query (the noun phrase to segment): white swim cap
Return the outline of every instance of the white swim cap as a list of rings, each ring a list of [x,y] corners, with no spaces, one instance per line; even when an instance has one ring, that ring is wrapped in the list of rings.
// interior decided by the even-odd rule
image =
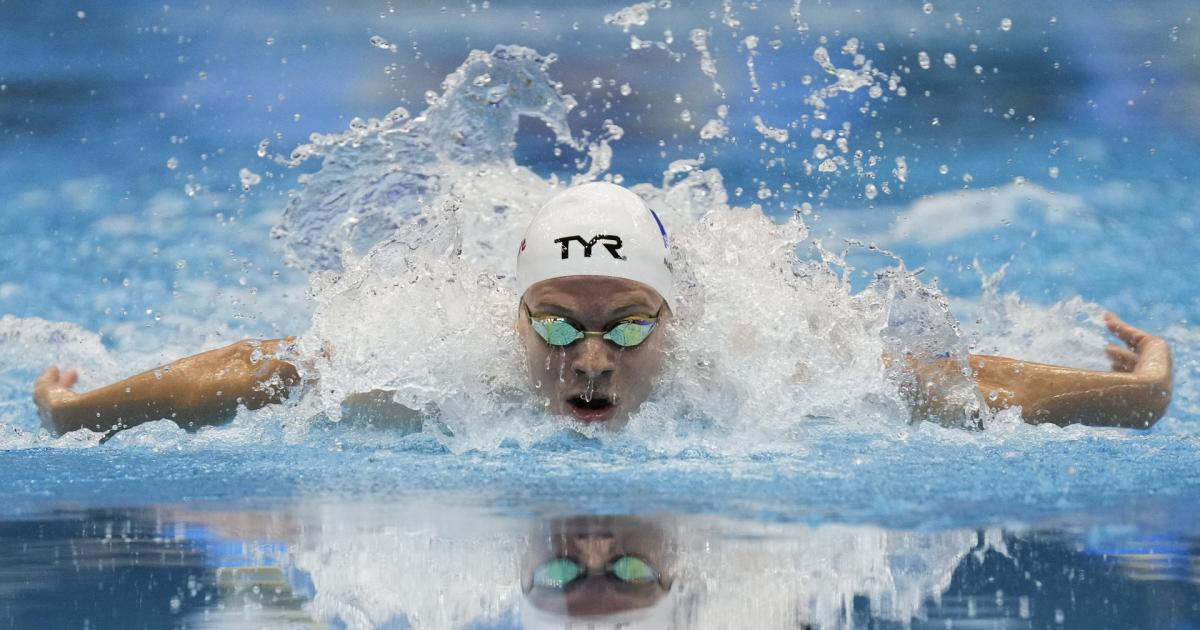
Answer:
[[[673,298],[672,272],[668,258],[668,237],[661,220],[636,194],[621,186],[602,182],[594,182],[570,188],[554,196],[535,214],[520,245],[517,264],[518,289],[522,295],[535,283],[554,278],[582,275],[604,276],[633,280],[652,287],[669,304]]]

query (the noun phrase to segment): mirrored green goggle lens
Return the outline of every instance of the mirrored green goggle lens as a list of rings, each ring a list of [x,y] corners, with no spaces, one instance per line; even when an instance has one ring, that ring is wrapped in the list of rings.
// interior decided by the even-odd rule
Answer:
[[[552,589],[562,589],[582,575],[582,567],[574,561],[566,558],[558,558],[546,562],[535,569],[533,576],[533,582],[535,586]]]
[[[632,347],[643,343],[656,326],[656,321],[637,320],[620,323],[605,334],[603,338],[611,341],[621,347]]]
[[[566,346],[583,337],[583,333],[567,322],[559,319],[531,319],[533,329],[549,344],[555,346]]]
[[[632,584],[643,584],[657,581],[659,577],[658,572],[649,563],[642,559],[634,556],[623,556],[611,564],[610,573],[620,581]]]
[[[561,590],[584,575],[584,569],[580,564],[569,558],[557,558],[548,561],[536,568],[533,574],[533,585],[543,588]],[[636,556],[622,556],[609,565],[607,573],[615,579],[628,584],[645,584],[659,581],[659,572],[646,561]]]
[[[555,346],[567,346],[584,337],[584,333],[579,330],[565,320],[551,318],[531,319],[532,327],[539,336],[549,344]],[[644,342],[657,325],[656,320],[632,320],[619,323],[601,336],[621,347],[634,347]]]

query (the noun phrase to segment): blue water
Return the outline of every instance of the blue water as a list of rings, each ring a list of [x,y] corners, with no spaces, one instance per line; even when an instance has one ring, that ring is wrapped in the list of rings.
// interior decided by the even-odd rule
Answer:
[[[618,6],[392,3],[324,5],[9,2],[0,2],[0,553],[14,570],[0,572],[0,627],[125,627],[322,624],[338,627],[516,627],[522,620],[516,564],[533,530],[570,515],[614,515],[657,523],[677,545],[683,627],[914,626],[976,623],[988,627],[1198,627],[1200,420],[1200,295],[1191,282],[1200,266],[1200,226],[1195,218],[1200,142],[1200,9],[1190,2],[1015,4],[922,3],[800,4],[802,32],[783,3],[673,3],[626,32],[603,21]],[[642,435],[586,438],[567,431],[523,435],[468,449],[429,433],[409,435],[278,415],[243,414],[232,425],[189,434],[159,422],[98,445],[96,436],[40,436],[29,389],[41,366],[64,362],[82,368],[84,387],[242,338],[305,333],[316,309],[305,272],[284,264],[285,243],[270,236],[302,174],[320,170],[316,159],[291,169],[273,160],[318,133],[342,133],[354,117],[381,117],[400,105],[417,115],[472,50],[514,43],[559,56],[547,73],[580,103],[567,119],[576,138],[595,139],[607,118],[623,127],[608,169],[626,182],[660,184],[671,161],[698,157],[721,174],[732,205],[756,204],[781,221],[799,205],[813,236],[834,252],[850,237],[889,249],[945,291],[968,339],[986,350],[1104,368],[1095,350],[1097,304],[1169,339],[1175,353],[1175,398],[1167,417],[1148,432],[997,424],[981,432],[847,417],[802,421],[806,409],[782,409],[745,435],[702,428],[663,440]],[[874,180],[851,169],[806,173],[816,143],[805,97],[827,78],[811,55],[822,44],[842,67],[846,39],[856,37],[876,68],[898,75],[906,95],[868,100],[864,90],[830,99],[824,129],[850,122],[850,148],[880,157]],[[544,178],[587,170],[582,151],[558,145],[544,123],[526,119],[518,130],[513,158]],[[850,246],[851,281],[858,290],[890,259]],[[706,28],[718,74],[705,77],[688,33]],[[725,139],[701,140],[699,130],[723,102],[729,109]],[[965,193],[950,218],[922,214],[923,202]],[[753,117],[789,131],[788,144],[762,137]],[[994,296],[980,279],[1007,264]],[[891,191],[868,198],[864,185],[887,180]],[[669,44],[634,51],[629,36],[665,43]],[[242,168],[262,178],[243,190]],[[904,155],[906,182],[892,173]]]

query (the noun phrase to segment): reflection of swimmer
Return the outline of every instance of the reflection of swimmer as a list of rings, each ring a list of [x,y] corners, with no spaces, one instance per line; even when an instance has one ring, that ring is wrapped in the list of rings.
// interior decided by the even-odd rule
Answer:
[[[629,517],[576,517],[570,519],[551,521],[531,543],[522,562],[522,590],[525,600],[521,607],[522,626],[528,630],[546,628],[668,628],[674,625],[675,599],[672,595],[673,571],[673,551],[664,533],[652,523]]]
[[[634,193],[613,184],[594,183],[568,189],[550,200],[534,217],[519,248],[517,277],[521,292],[516,328],[524,348],[533,386],[549,400],[549,411],[584,422],[619,428],[647,398],[662,372],[666,331],[658,331],[670,319],[673,294],[666,232],[658,218]],[[73,392],[78,373],[50,368],[36,381],[34,397],[45,425],[60,433],[82,428],[108,432],[166,417],[185,427],[216,423],[232,417],[240,404],[252,409],[283,401],[300,382],[297,367],[278,357],[291,340],[245,341],[185,359],[90,392]],[[1108,328],[1129,347],[1109,346],[1114,372],[1090,371],[973,354],[969,362],[980,391],[993,409],[1020,406],[1025,421],[1149,427],[1166,412],[1172,389],[1171,357],[1166,342],[1107,315]],[[925,362],[902,360],[917,377],[920,395],[912,396],[916,413],[937,415],[939,381],[953,378],[961,369],[956,361]],[[382,415],[417,417],[416,413],[395,403],[387,392],[372,392],[351,397]]]

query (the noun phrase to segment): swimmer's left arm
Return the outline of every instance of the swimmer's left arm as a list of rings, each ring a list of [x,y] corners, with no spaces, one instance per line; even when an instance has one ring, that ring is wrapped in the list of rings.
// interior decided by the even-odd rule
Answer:
[[[1032,424],[1049,423],[1064,425],[1079,423],[1090,425],[1132,428],[1149,428],[1165,414],[1172,396],[1172,365],[1170,349],[1165,340],[1133,327],[1111,314],[1105,316],[1107,327],[1129,347],[1110,345],[1107,350],[1113,365],[1113,372],[1103,372],[1036,363],[1001,357],[972,355],[970,363],[976,382],[990,407],[996,410],[1020,405],[1024,421]]]

